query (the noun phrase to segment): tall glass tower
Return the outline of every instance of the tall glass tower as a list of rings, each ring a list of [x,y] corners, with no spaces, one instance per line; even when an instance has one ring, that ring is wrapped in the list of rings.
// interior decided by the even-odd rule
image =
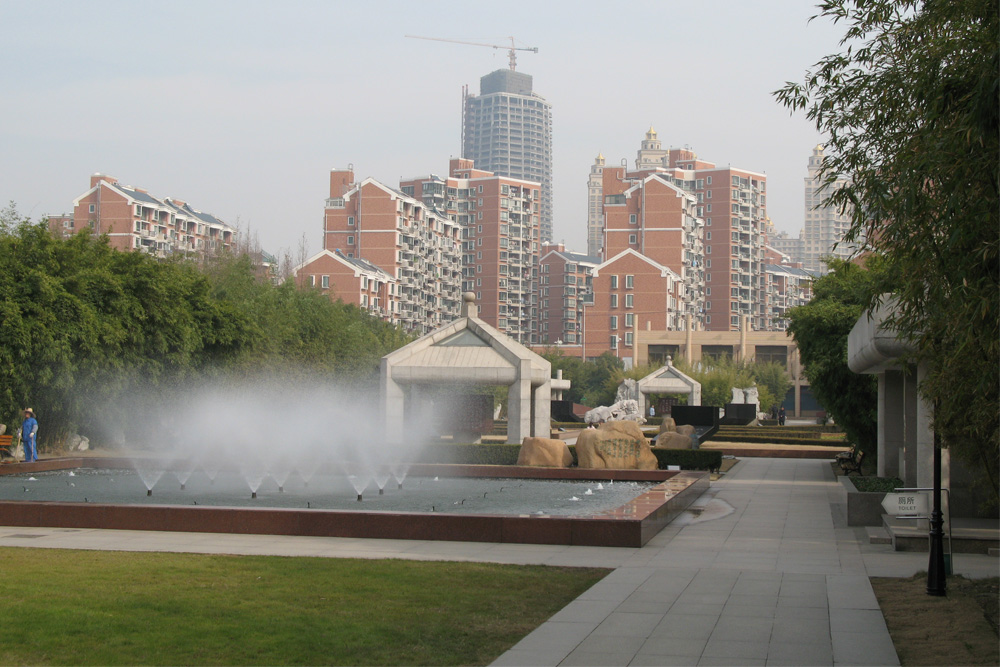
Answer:
[[[465,95],[463,109],[462,157],[474,160],[476,168],[486,170],[500,176],[539,182],[541,186],[541,199],[534,214],[539,216],[541,242],[551,242],[553,236],[552,157],[552,130],[551,105],[542,97],[532,91],[532,76],[508,69],[500,69],[480,78],[480,95]]]

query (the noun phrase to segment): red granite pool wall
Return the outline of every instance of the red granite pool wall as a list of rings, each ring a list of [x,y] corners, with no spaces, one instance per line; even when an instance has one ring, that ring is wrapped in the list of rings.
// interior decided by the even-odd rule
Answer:
[[[622,506],[601,514],[574,516],[502,515],[351,511],[307,509],[77,503],[38,501],[0,501],[0,525],[13,526],[56,527],[313,536],[630,547],[641,547],[710,487],[708,472],[558,469],[531,468],[515,466],[413,465],[409,474],[418,475],[552,479],[658,481],[655,487]],[[73,458],[0,466],[0,475],[77,468],[132,468],[128,459]]]

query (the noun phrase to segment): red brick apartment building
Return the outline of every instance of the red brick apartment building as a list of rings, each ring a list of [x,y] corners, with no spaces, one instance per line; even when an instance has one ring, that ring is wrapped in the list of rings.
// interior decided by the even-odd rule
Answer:
[[[340,251],[323,250],[295,270],[296,285],[313,287],[335,296],[346,303],[355,305],[385,319],[392,319],[398,311],[396,306],[401,300],[394,295],[397,282],[394,277],[373,264],[362,259],[346,256]]]
[[[692,286],[699,282],[697,271],[703,272],[703,325],[706,330],[739,330],[742,315],[749,317],[751,328],[763,330],[767,327],[767,283],[764,268],[766,209],[766,176],[756,172],[730,167],[721,168],[700,159],[689,149],[663,149],[655,129],[649,128],[638,152],[634,170],[604,166],[602,157],[595,163],[588,189],[589,202],[598,199],[603,202],[601,215],[588,218],[590,226],[603,224],[604,257],[609,258],[626,247],[636,249],[681,275],[686,284],[685,307],[689,309],[698,302]],[[678,230],[672,238],[663,233],[668,227],[681,228],[695,225],[686,221],[689,216],[702,223],[703,264],[696,265],[698,254],[694,241],[698,234],[686,232],[683,258],[691,263],[678,265]],[[695,198],[693,211],[687,207],[682,218],[667,202],[667,182]]]
[[[634,345],[637,330],[677,330],[683,327],[684,317],[681,305],[684,294],[684,280],[675,272],[632,248],[628,248],[592,269],[593,307],[586,307],[583,318],[583,339],[580,352],[583,358],[590,359],[608,351],[623,359],[631,360],[635,358]]]
[[[540,323],[539,342],[542,346],[559,344],[576,345],[582,341],[584,307],[592,305],[593,292],[591,270],[601,263],[600,258],[565,250],[564,244],[544,244],[541,251],[539,284],[540,296]]]
[[[355,183],[353,169],[335,169],[330,172],[330,195],[325,204],[323,250],[293,271],[298,284],[315,286],[344,301],[364,307],[377,316],[415,332],[424,333],[452,320],[459,315],[461,300],[461,237],[459,225],[445,214],[372,178]]]
[[[446,216],[461,228],[462,252],[462,290],[474,292],[477,298],[480,318],[520,342],[533,345],[539,338],[539,278],[541,185],[535,182],[500,176],[475,168],[472,160],[457,158],[449,162],[449,175],[444,178],[433,174],[401,181],[400,189],[405,195],[418,198],[426,205]]]
[[[97,173],[90,178],[90,189],[74,200],[74,213],[71,221],[65,216],[54,216],[49,219],[50,228],[64,235],[88,228],[97,234],[108,234],[112,247],[122,250],[141,250],[162,258],[174,253],[203,254],[230,249],[235,239],[235,229],[212,215],[201,211],[178,199],[153,197],[147,190],[122,184],[113,177]]]
[[[538,291],[539,184],[477,171],[471,160],[452,159],[448,178],[431,175],[403,181],[398,191],[371,178],[355,183],[353,170],[332,170],[324,221],[324,251],[296,269],[297,280],[304,285],[318,279],[320,289],[329,289],[332,298],[363,302],[365,286],[375,282],[386,296],[368,295],[368,310],[409,330],[425,333],[459,316],[462,291],[476,292],[482,320],[526,343],[537,337]],[[365,262],[361,268],[352,259]]]

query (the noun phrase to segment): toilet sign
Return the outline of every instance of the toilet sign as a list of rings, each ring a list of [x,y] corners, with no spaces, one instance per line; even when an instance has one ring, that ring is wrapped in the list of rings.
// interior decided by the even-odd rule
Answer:
[[[902,492],[898,493],[887,493],[882,502],[882,506],[890,516],[911,517],[925,517],[929,516],[929,501],[928,494],[924,492]]]

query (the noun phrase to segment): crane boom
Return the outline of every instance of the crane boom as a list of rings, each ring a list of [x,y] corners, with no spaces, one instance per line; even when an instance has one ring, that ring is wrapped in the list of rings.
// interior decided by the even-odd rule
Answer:
[[[513,36],[509,37],[511,41],[510,46],[454,39],[409,35],[405,35],[406,38],[410,38],[459,44],[487,47],[495,49],[504,49],[508,50],[509,66],[513,72],[516,68],[516,51],[526,51],[534,53],[538,53],[538,47],[517,47]]]

